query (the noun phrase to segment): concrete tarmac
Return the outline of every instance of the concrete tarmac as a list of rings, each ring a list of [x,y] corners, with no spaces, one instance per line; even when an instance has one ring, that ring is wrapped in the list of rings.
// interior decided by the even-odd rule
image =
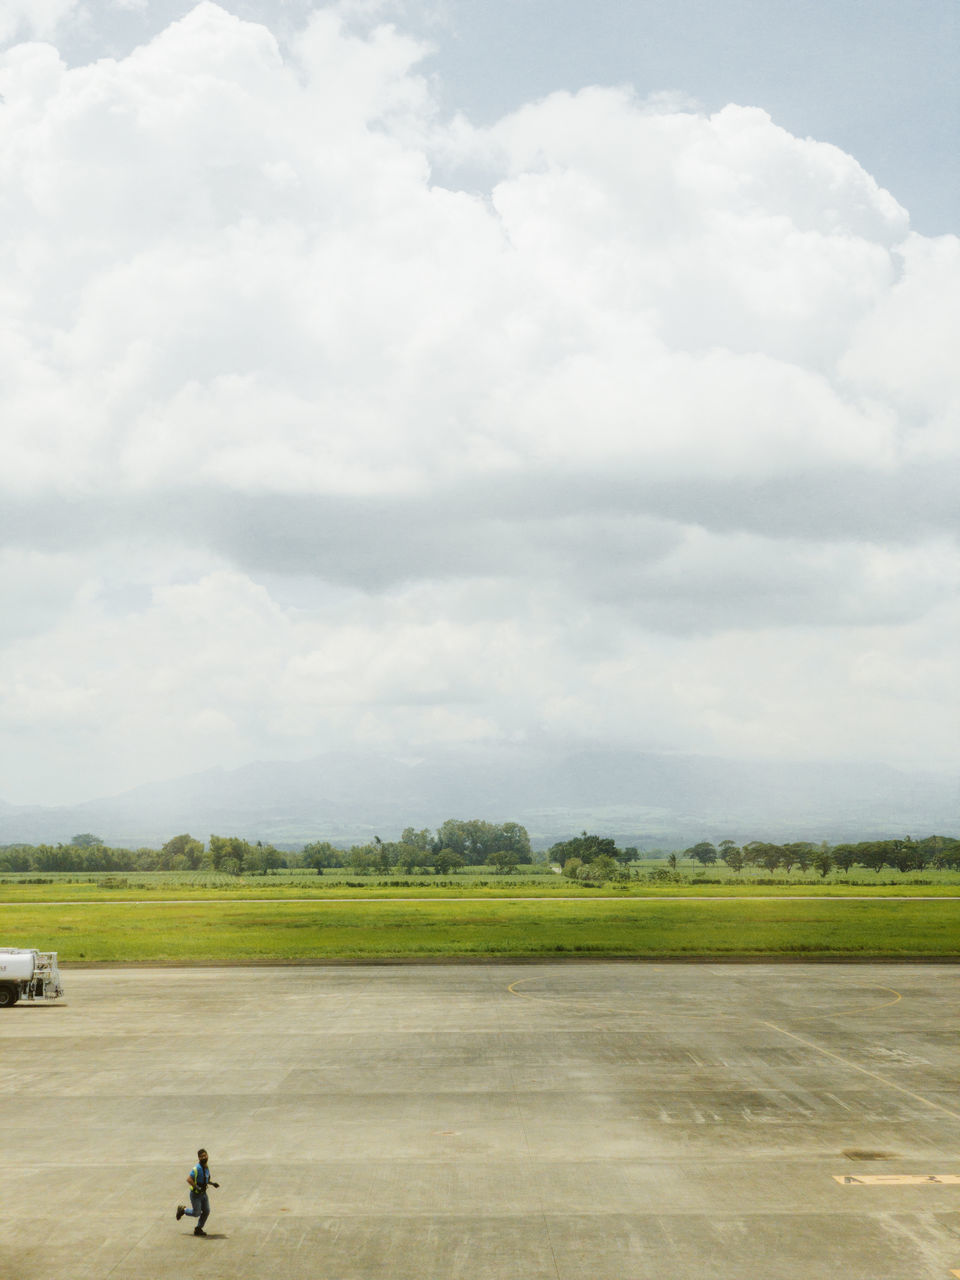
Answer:
[[[926,1280],[960,1274],[960,1107],[956,1005],[960,969],[953,966],[584,964],[66,970],[64,1003],[0,1010],[0,1280],[585,1280]],[[191,1219],[174,1220],[198,1146],[207,1146],[215,1179],[208,1239],[194,1238]]]

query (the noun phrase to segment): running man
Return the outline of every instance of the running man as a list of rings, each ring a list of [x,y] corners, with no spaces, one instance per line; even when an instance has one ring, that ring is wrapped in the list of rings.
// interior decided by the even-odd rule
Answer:
[[[197,1218],[198,1222],[194,1229],[194,1236],[205,1236],[204,1225],[210,1214],[209,1201],[207,1191],[208,1186],[219,1187],[218,1183],[213,1181],[208,1165],[208,1152],[201,1148],[198,1152],[198,1163],[191,1170],[187,1178],[191,1204],[189,1209],[183,1204],[177,1205],[176,1216],[178,1221],[185,1215]]]

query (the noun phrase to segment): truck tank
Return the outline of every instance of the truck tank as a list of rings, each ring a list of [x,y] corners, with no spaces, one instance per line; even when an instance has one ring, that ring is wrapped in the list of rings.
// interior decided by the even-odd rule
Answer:
[[[10,948],[0,948],[0,980],[28,980],[33,977],[38,953],[34,951]]]

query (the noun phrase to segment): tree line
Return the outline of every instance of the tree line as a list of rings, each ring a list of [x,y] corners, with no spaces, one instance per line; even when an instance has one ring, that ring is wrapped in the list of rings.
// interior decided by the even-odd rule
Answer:
[[[722,862],[738,875],[749,867],[772,873],[781,870],[789,874],[795,868],[804,874],[811,869],[824,878],[833,870],[846,875],[855,865],[879,873],[885,868],[905,873],[930,869],[960,869],[960,838],[932,835],[919,840],[909,837],[836,844],[801,841],[782,843],[753,841],[740,845],[727,838],[716,844],[704,840],[680,852],[670,853],[666,860],[670,872],[676,873],[683,858],[700,863],[703,868]],[[580,880],[614,879],[623,874],[622,864],[633,861],[637,852],[634,848],[618,849],[613,841],[583,832],[579,838],[553,845],[549,855],[562,864],[564,875]]]
[[[176,835],[157,849],[142,847],[135,850],[109,847],[94,833],[75,834],[68,844],[16,844],[0,846],[0,872],[215,871],[226,874],[265,874],[286,868],[310,868],[321,874],[325,868],[348,868],[360,874],[395,871],[399,873],[423,872],[447,874],[468,865],[486,864],[503,873],[533,861],[529,835],[524,827],[514,822],[497,824],[481,820],[448,819],[436,830],[405,828],[397,841],[382,841],[378,835],[371,842],[340,850],[327,840],[309,843],[299,852],[280,852],[272,845],[249,841],[238,836],[211,835],[206,844],[187,833]]]
[[[396,841],[374,840],[342,849],[325,840],[308,843],[298,852],[278,851],[274,846],[236,836],[211,835],[206,843],[185,832],[173,837],[158,848],[111,848],[92,832],[75,835],[68,844],[13,844],[0,846],[0,872],[215,871],[226,874],[265,875],[281,869],[348,869],[358,874],[414,873],[451,874],[468,865],[487,865],[504,874],[535,861],[529,836],[524,826],[514,822],[497,824],[478,819],[448,819],[435,830],[406,827]],[[683,859],[695,861],[705,869],[722,862],[738,875],[745,870],[817,872],[822,878],[834,871],[846,875],[855,865],[879,873],[886,868],[904,873],[932,869],[960,869],[960,838],[933,835],[917,840],[909,837],[835,844],[801,841],[782,843],[751,841],[739,846],[732,840],[704,841],[668,855],[661,874],[675,874]],[[538,857],[561,867],[568,878],[595,882],[622,878],[642,856],[635,846],[618,847],[613,838],[585,832],[555,844]]]
[[[845,874],[855,865],[879,873],[885,868],[901,872],[960,868],[960,838],[933,835],[917,840],[910,837],[866,841],[833,845],[801,841],[782,844],[754,841],[738,846],[732,840],[722,840],[715,848],[710,842],[700,842],[683,852],[706,867],[720,860],[738,873],[747,867],[756,867],[772,872],[782,870],[788,873],[795,867],[802,873],[812,869],[824,877],[834,869]]]

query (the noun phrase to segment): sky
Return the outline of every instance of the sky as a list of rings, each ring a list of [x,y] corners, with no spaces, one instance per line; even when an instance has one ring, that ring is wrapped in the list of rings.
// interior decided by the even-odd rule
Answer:
[[[960,248],[956,7],[951,1],[781,4],[779,0],[379,3],[0,0],[0,800],[63,804],[198,770],[349,748],[422,758],[466,744],[691,752],[747,759],[881,761],[912,769],[960,767],[960,503]]]

